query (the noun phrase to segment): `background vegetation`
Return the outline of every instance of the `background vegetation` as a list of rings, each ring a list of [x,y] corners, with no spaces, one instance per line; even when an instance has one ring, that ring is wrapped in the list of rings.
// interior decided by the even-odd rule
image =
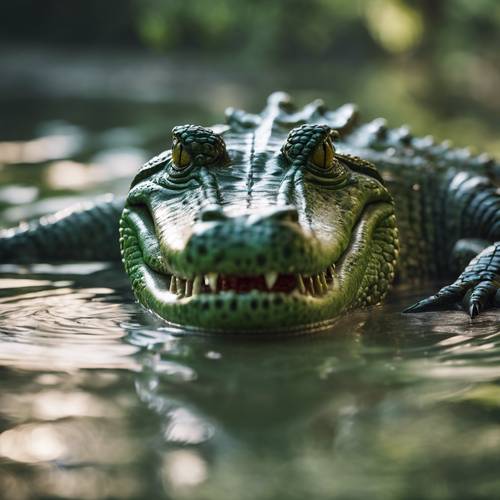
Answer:
[[[499,154],[500,70],[498,51],[500,44],[500,3],[496,0],[133,0],[42,1],[18,0],[4,4],[0,21],[0,37],[5,45],[26,44],[77,51],[94,51],[105,60],[107,51],[117,50],[153,61],[157,68],[174,61],[167,73],[178,72],[196,100],[206,98],[208,105],[219,106],[231,104],[258,106],[264,95],[282,86],[305,99],[322,95],[333,105],[345,100],[358,102],[368,115],[383,114],[394,123],[410,122],[419,133],[433,132],[442,137],[450,137],[460,144],[474,144]],[[142,65],[132,77],[145,82],[159,76]],[[184,87],[182,83],[169,94],[170,99],[180,98]],[[215,98],[207,89],[212,81],[220,90]]]

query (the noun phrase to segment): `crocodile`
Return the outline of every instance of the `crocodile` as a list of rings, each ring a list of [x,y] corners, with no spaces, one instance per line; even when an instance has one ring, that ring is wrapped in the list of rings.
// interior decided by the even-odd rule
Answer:
[[[138,302],[169,323],[197,330],[220,332],[287,332],[310,331],[330,325],[343,313],[381,303],[395,281],[412,283],[428,279],[451,280],[450,284],[404,311],[410,313],[461,307],[472,319],[483,310],[500,306],[500,165],[487,154],[472,155],[468,149],[452,147],[449,142],[436,142],[431,136],[417,137],[406,126],[390,129],[384,119],[361,122],[357,107],[350,103],[330,111],[320,99],[299,108],[283,91],[271,94],[262,113],[255,114],[232,108],[226,110],[226,123],[209,128],[191,124],[174,127],[172,147],[147,162],[136,174],[125,200],[111,197],[63,211],[0,233],[0,262],[18,262],[80,260],[122,260]]]

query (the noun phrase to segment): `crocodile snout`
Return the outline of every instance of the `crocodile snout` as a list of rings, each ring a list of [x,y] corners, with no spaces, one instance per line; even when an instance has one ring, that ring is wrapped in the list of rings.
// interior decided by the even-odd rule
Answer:
[[[300,224],[297,208],[289,206],[275,206],[230,217],[219,207],[208,207],[201,212],[186,246],[184,253],[188,262],[195,266],[194,272],[222,272],[232,274],[253,274],[270,270],[283,273],[294,271],[313,258],[314,239],[304,231]]]

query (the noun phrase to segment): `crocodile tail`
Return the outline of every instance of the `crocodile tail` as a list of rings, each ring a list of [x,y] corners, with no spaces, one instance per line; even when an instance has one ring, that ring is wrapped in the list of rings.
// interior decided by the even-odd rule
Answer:
[[[41,261],[107,261],[120,259],[119,244],[119,218],[125,202],[121,199],[117,199],[108,196],[93,203],[83,203],[32,222],[24,223],[15,228],[0,231],[0,263],[23,263]]]

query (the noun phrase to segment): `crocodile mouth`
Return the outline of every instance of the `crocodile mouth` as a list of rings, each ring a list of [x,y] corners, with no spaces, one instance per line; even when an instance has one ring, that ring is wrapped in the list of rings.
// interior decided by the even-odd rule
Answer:
[[[288,294],[295,293],[319,297],[328,293],[329,289],[333,287],[335,276],[335,264],[331,264],[324,271],[311,275],[304,275],[300,273],[290,274],[271,272],[250,276],[229,275],[218,273],[213,273],[197,276],[193,279],[186,279],[170,274],[168,289],[179,298],[187,298],[202,294],[212,295],[224,292],[233,292],[239,294],[249,293],[253,291],[264,293],[279,293]]]
[[[210,272],[194,276],[190,279],[179,276],[146,262],[139,245],[129,249],[128,257],[124,259],[136,296],[140,303],[169,323],[194,331],[225,333],[298,333],[329,326],[342,314],[354,306],[371,264],[371,260],[377,253],[374,244],[385,244],[386,230],[395,230],[394,205],[383,199],[366,205],[352,229],[347,247],[332,263],[315,273],[280,273],[263,269],[252,275],[241,275]],[[395,255],[389,255],[385,260],[395,259]],[[149,227],[154,232],[154,226]]]

